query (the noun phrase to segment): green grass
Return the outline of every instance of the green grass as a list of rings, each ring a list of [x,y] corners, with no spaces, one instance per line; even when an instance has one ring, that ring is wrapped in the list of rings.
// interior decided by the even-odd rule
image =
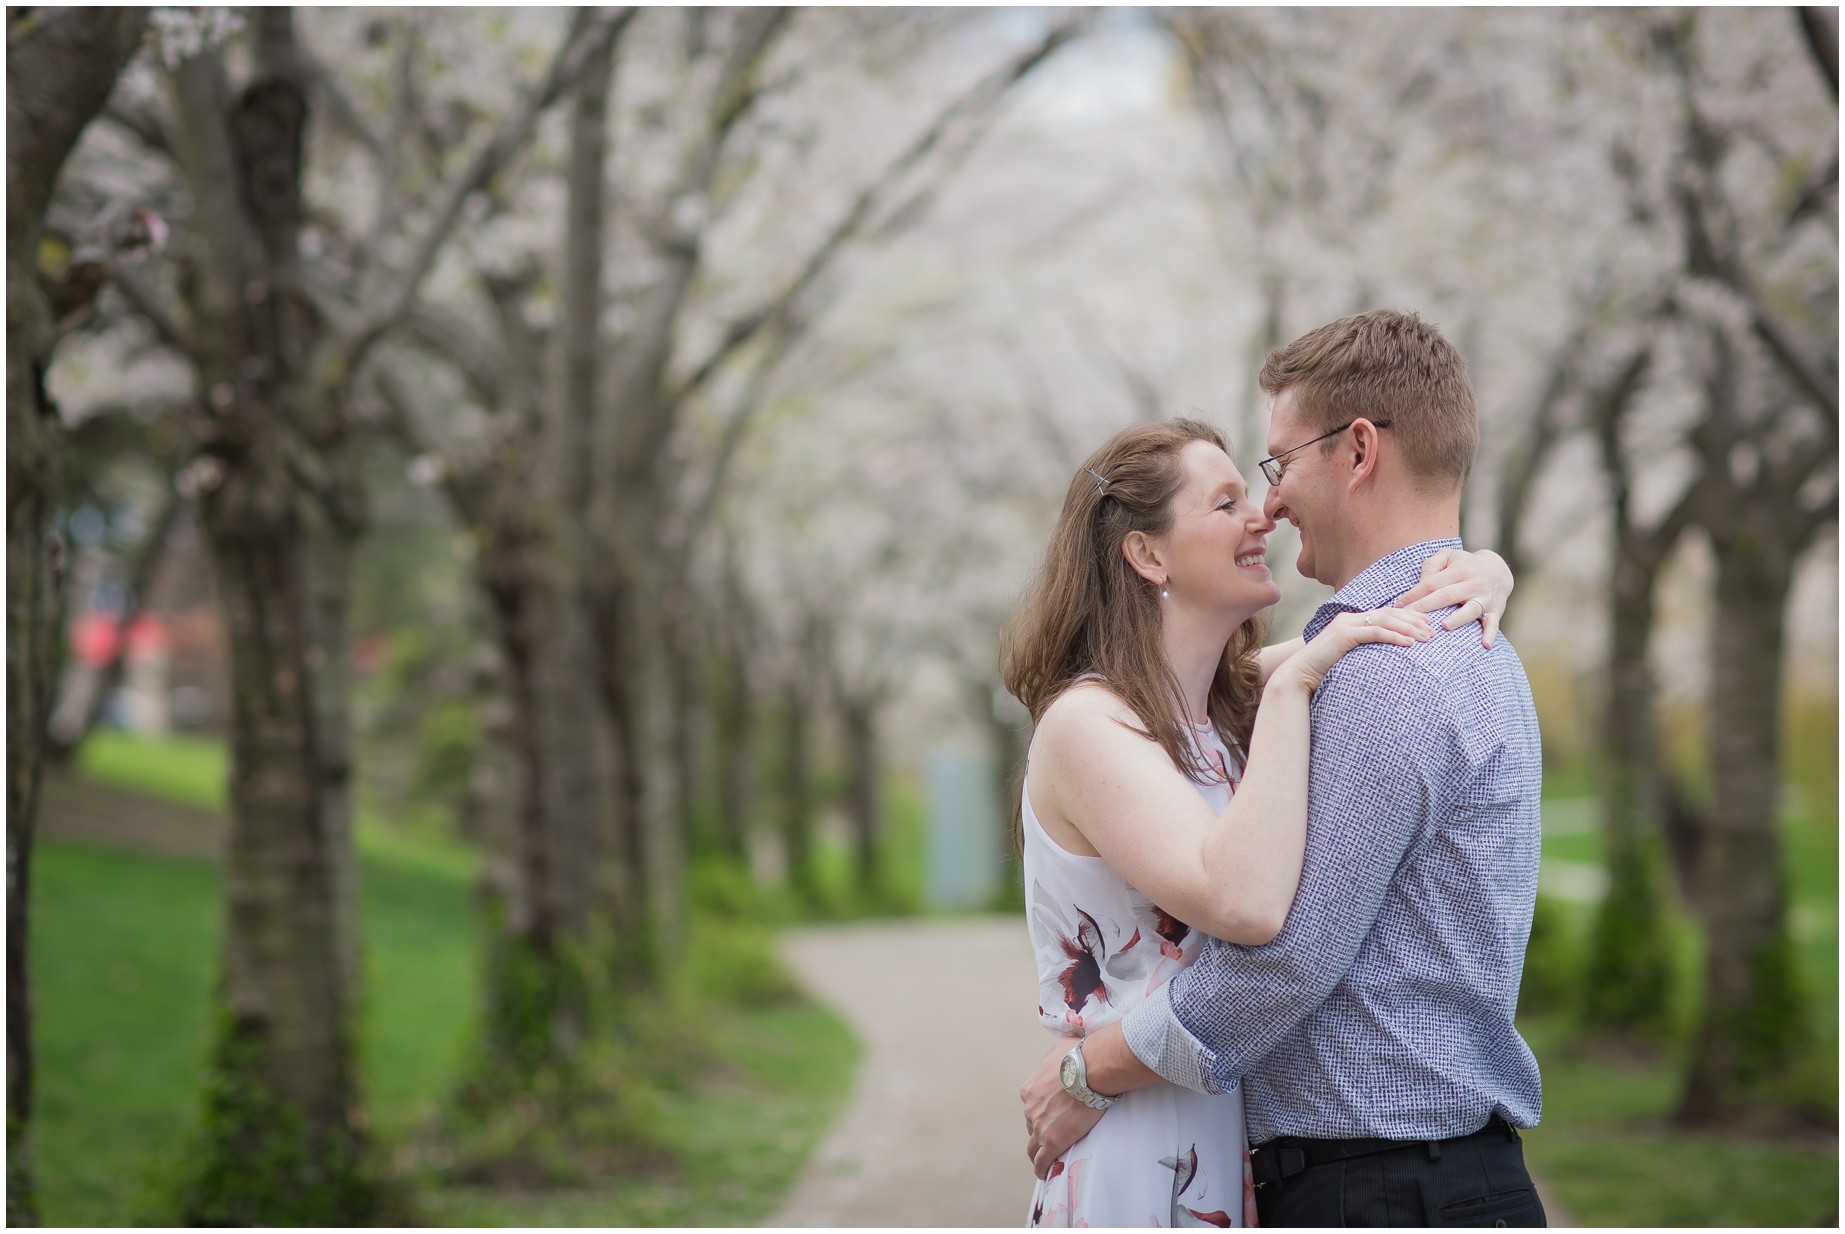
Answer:
[[[161,857],[49,839],[39,845],[33,899],[32,971],[36,989],[39,1093],[35,1150],[46,1223],[104,1226],[152,1216],[145,1193],[154,1172],[175,1163],[169,1154],[190,1130],[199,1111],[219,932],[221,875],[211,862]],[[388,1138],[402,1136],[433,1111],[460,1059],[475,1007],[474,948],[466,877],[366,844],[362,848],[362,916],[367,974],[363,1058],[373,1124]]]
[[[1598,1056],[1572,1044],[1567,1026],[1558,1020],[1524,1018],[1520,1026],[1541,1063],[1544,1087],[1543,1124],[1525,1134],[1526,1158],[1548,1192],[1574,1221],[1591,1226],[1807,1226],[1837,1223],[1839,1171],[1836,1147],[1820,1143],[1805,1148],[1784,1141],[1685,1134],[1666,1125],[1681,1079],[1676,1068],[1657,1059]]]
[[[839,1020],[810,1005],[779,1005],[743,1015],[717,1026],[714,1042],[734,1070],[726,1077],[681,1091],[666,1088],[655,1100],[650,1140],[677,1159],[677,1169],[646,1169],[595,1191],[527,1195],[472,1188],[450,1188],[422,1197],[431,1224],[481,1226],[723,1226],[761,1223],[799,1170],[849,1087],[857,1052],[857,1044]]]
[[[202,1089],[214,952],[219,934],[219,875],[213,865],[42,839],[35,854],[32,899],[31,972],[35,998],[36,1105],[32,1136],[42,1219],[49,1225],[118,1225],[149,1216],[145,1195],[159,1148],[172,1145],[191,1125]]]
[[[1671,923],[1677,977],[1672,1042],[1660,1053],[1611,1055],[1583,1042],[1567,1006],[1521,1016],[1520,1026],[1539,1060],[1544,1086],[1544,1123],[1526,1136],[1527,1157],[1553,1199],[1577,1222],[1594,1225],[1805,1225],[1837,1223],[1839,1171],[1836,1144],[1816,1135],[1812,1143],[1741,1136],[1688,1135],[1667,1123],[1684,1082],[1682,1061],[1701,1009],[1703,938],[1693,919],[1679,913]],[[1837,721],[1835,708],[1805,710],[1789,731],[1789,788],[1783,800],[1781,832],[1797,954],[1809,994],[1818,1046],[1801,1079],[1836,1110],[1839,991],[1838,913]],[[1585,759],[1546,769],[1544,861],[1600,865],[1602,848],[1592,766]],[[1580,965],[1593,912],[1590,904],[1553,900],[1567,953]]]
[[[32,948],[38,1054],[34,1157],[44,1220],[56,1225],[118,1225],[157,1219],[156,1180],[169,1173],[199,1113],[220,925],[221,879],[215,864],[44,838],[35,851]],[[532,1194],[449,1187],[426,1175],[416,1200],[430,1220],[456,1224],[749,1224],[768,1217],[849,1088],[858,1047],[842,1023],[824,1011],[788,996],[766,936],[699,924],[687,987],[706,996],[690,1005],[713,1056],[706,1083],[660,1087],[648,1140],[677,1164],[576,1192]],[[457,843],[394,831],[361,813],[359,846],[365,977],[362,1056],[370,1118],[387,1147],[406,1142],[439,1109],[463,1061],[479,1006],[472,854]],[[210,808],[222,801],[223,757],[214,745],[193,741],[140,742],[102,733],[83,753],[82,770],[117,787],[157,791],[171,799]],[[735,988],[744,969],[766,997],[753,1008],[714,1003],[711,987]]]
[[[881,839],[875,891],[868,895],[859,884],[856,850],[848,843],[839,843],[827,836],[815,836],[811,866],[819,902],[817,915],[826,919],[848,919],[871,916],[914,915],[922,911],[926,896],[925,807],[920,786],[912,777],[889,775],[884,778],[882,803],[884,831]]]
[[[101,728],[83,743],[77,754],[77,769],[83,777],[107,785],[217,812],[226,808],[228,784],[228,750],[222,741],[200,737],[172,736],[154,740],[137,737],[119,730]]]

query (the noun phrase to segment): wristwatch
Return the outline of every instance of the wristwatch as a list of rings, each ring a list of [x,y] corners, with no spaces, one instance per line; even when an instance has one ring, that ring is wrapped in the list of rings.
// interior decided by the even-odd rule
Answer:
[[[1102,1095],[1088,1087],[1086,1069],[1080,1040],[1063,1057],[1059,1069],[1059,1077],[1063,1090],[1072,1097],[1093,1109],[1106,1110],[1120,1098]]]

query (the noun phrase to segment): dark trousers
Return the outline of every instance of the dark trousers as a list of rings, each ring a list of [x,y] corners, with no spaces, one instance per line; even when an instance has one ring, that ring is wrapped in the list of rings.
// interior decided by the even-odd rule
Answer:
[[[1548,1222],[1524,1164],[1518,1133],[1495,1116],[1478,1133],[1439,1141],[1348,1141],[1277,1138],[1257,1147],[1254,1160],[1258,1209],[1263,1226],[1475,1226],[1542,1227]]]

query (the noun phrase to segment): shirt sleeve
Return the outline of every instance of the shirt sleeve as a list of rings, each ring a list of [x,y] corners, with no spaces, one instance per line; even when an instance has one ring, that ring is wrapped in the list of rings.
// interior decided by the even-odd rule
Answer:
[[[1267,945],[1246,948],[1210,938],[1195,963],[1123,1017],[1124,1040],[1138,1059],[1171,1083],[1203,1092],[1224,1092],[1326,999],[1354,961],[1382,906],[1391,881],[1452,788],[1454,726],[1435,684],[1419,666],[1386,648],[1360,647],[1341,659],[1328,674],[1313,700],[1307,844],[1300,886],[1281,932]]]

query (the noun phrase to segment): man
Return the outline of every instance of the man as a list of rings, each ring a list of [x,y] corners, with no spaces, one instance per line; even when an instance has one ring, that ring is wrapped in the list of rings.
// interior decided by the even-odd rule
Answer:
[[[1161,1080],[1212,1093],[1242,1086],[1263,1225],[1545,1225],[1544,1214],[1525,1168],[1517,1129],[1536,1125],[1540,1111],[1539,1069],[1513,1022],[1539,869],[1540,733],[1526,676],[1504,638],[1485,649],[1479,629],[1465,625],[1413,647],[1370,645],[1349,653],[1329,672],[1314,698],[1308,842],[1300,888],[1283,930],[1269,945],[1248,948],[1215,941],[1163,991],[1080,1043],[1082,1066],[1060,1066],[1069,1046],[1061,1042],[1022,1089],[1034,1166],[1040,1176],[1103,1115],[1086,1103]],[[1272,397],[1266,512],[1300,529],[1299,571],[1337,589],[1304,629],[1309,640],[1339,613],[1387,607],[1415,588],[1425,559],[1458,548],[1460,498],[1478,438],[1473,396],[1462,356],[1416,315],[1378,309],[1332,322],[1270,353],[1259,380]]]

